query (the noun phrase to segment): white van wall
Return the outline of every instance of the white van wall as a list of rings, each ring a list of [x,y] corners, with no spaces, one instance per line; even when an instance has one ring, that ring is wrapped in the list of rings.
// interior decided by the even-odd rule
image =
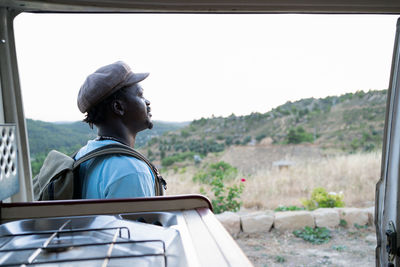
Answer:
[[[13,26],[13,19],[18,13],[9,9],[0,7],[0,84],[1,88],[0,101],[0,123],[12,123],[16,125],[16,135],[18,147],[17,149],[18,157],[18,171],[20,187],[20,192],[11,197],[11,202],[18,202],[33,201],[33,196],[31,174],[29,151],[26,126],[23,108],[22,101],[17,63],[15,51],[15,46]]]

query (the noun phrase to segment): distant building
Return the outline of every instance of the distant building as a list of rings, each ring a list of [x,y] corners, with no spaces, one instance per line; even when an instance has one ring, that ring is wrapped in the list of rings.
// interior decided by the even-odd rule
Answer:
[[[272,163],[272,166],[275,166],[279,168],[279,170],[286,169],[287,169],[291,166],[295,164],[293,161],[283,160],[279,160],[281,161],[276,161]]]

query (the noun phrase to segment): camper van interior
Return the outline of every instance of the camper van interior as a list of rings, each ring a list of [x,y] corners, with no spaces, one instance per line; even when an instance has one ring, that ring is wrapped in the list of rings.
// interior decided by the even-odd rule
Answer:
[[[72,95],[63,88],[72,84],[68,80],[69,73],[79,72],[81,80],[102,62],[109,62],[116,55],[108,57],[101,50],[110,45],[121,33],[104,22],[118,20],[122,24],[132,25],[132,31],[124,34],[143,36],[126,44],[139,52],[133,55],[139,58],[143,49],[150,49],[145,53],[158,46],[147,43],[153,39],[169,48],[157,52],[170,55],[165,60],[174,61],[174,46],[179,48],[178,44],[166,44],[170,41],[163,32],[144,24],[160,18],[159,23],[166,23],[170,15],[181,15],[175,23],[182,26],[175,34],[188,37],[187,44],[192,44],[189,38],[196,38],[184,24],[186,18],[197,15],[199,26],[207,20],[213,23],[223,16],[227,27],[219,27],[220,32],[202,45],[217,49],[217,53],[226,50],[236,56],[234,50],[211,43],[218,37],[223,40],[224,31],[250,32],[262,35],[254,23],[250,28],[228,28],[246,17],[251,18],[262,15],[279,16],[283,21],[294,16],[307,15],[321,16],[374,15],[396,16],[400,14],[400,2],[392,0],[281,0],[231,0],[199,1],[163,0],[159,1],[123,0],[114,1],[106,0],[0,0],[0,153],[0,197],[0,266],[88,264],[92,266],[122,265],[159,266],[253,266],[232,238],[215,217],[210,201],[202,195],[170,195],[152,198],[98,200],[33,201],[32,172],[26,121],[30,103],[30,92],[24,90],[29,82],[29,67],[23,68],[18,65],[24,61],[24,53],[37,53],[34,68],[51,70],[42,53],[51,53],[50,57],[62,58],[60,65],[67,65],[71,72],[62,74],[67,78],[58,84],[54,94],[38,90],[36,94],[43,94],[44,102],[35,104],[64,108],[63,103],[75,101],[76,93]],[[396,230],[400,227],[399,209],[400,123],[400,65],[400,48],[399,43],[400,25],[399,21],[395,32],[393,27],[392,59],[387,97],[385,123],[382,144],[382,156],[380,177],[376,186],[375,211],[375,223],[377,239],[376,254],[376,266],[400,266],[399,237]],[[85,67],[80,63],[72,65],[73,61],[88,55],[79,55],[79,47],[92,48],[84,41],[89,39],[105,43],[93,48],[92,62]],[[24,23],[36,23],[43,26],[61,22],[61,27],[35,28],[35,32],[23,33]],[[95,29],[99,34],[85,33],[80,37],[68,32],[81,27],[89,30],[100,24],[105,28]],[[190,53],[206,58],[208,51],[201,51],[202,46],[183,51],[190,57]],[[57,49],[57,35],[68,42],[64,48]],[[210,56],[210,68],[215,67],[207,75],[216,75],[218,69]],[[138,66],[144,73],[151,63],[144,60]],[[188,87],[185,97],[196,97],[197,91]],[[279,46],[296,41],[293,37],[288,36]],[[209,111],[206,104],[204,116],[210,116],[216,111]],[[50,42],[52,46],[43,51],[38,48]],[[59,66],[52,66],[54,75],[58,75]],[[284,73],[282,77],[297,76],[292,73]],[[128,14],[137,16],[128,23]],[[66,99],[61,103],[55,101],[55,97]],[[204,79],[204,74],[197,74],[197,79]],[[170,66],[169,62],[162,62],[162,67]],[[76,111],[70,111],[64,121]],[[286,66],[288,70],[294,71],[294,67]],[[89,57],[81,61],[90,62]],[[46,79],[45,73],[41,79]]]

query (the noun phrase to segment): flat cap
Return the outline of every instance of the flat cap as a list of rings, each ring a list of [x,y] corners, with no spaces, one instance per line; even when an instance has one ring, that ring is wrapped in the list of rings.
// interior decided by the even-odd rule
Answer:
[[[120,60],[115,63],[101,67],[92,74],[89,75],[81,87],[78,94],[77,102],[79,110],[83,113],[87,112],[94,106],[102,101],[115,92],[124,87],[138,83],[146,78],[150,73],[133,73],[128,65]]]

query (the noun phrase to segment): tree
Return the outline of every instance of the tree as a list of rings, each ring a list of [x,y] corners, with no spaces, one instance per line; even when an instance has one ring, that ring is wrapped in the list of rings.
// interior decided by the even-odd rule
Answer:
[[[286,142],[289,144],[297,144],[305,142],[313,142],[313,134],[309,133],[306,132],[303,127],[299,126],[298,127],[294,129],[292,127],[289,131],[286,138]]]

